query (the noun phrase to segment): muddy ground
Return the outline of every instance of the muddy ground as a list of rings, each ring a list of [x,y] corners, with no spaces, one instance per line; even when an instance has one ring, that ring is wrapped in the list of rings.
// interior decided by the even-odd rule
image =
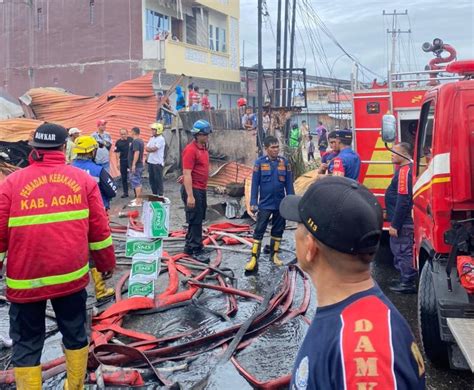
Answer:
[[[253,343],[237,355],[239,360],[247,370],[260,380],[264,381],[290,372],[295,355],[307,329],[307,325],[299,317],[285,324],[273,326]],[[225,321],[202,308],[192,305],[158,314],[143,316],[129,316],[124,323],[125,327],[149,333],[159,337],[178,333],[198,328],[203,329],[203,334],[220,330],[244,321],[255,311],[257,304],[247,300],[239,299],[239,310],[234,318]],[[184,368],[181,361],[161,365],[168,368],[177,366],[180,370],[164,374],[180,384],[183,389],[199,388],[236,390],[252,389],[247,381],[240,376],[232,364],[228,363],[216,369],[206,381],[201,382],[215,365],[222,350],[218,349],[203,354],[191,362]],[[237,278],[237,288],[263,295],[267,290],[275,287],[279,282],[280,270],[268,261],[268,255],[262,255],[257,275],[248,276],[244,274],[243,266],[247,259],[247,254],[224,251],[222,267],[231,268]],[[407,319],[418,339],[419,337],[416,322],[416,296],[402,296],[391,294],[387,287],[390,281],[397,274],[391,265],[391,254],[388,246],[388,242],[384,241],[374,266],[374,275],[378,283]],[[427,388],[432,389],[440,389],[461,390],[474,388],[474,376],[467,372],[439,370],[427,363]],[[170,198],[172,204],[170,225],[172,230],[182,228],[184,222],[184,211],[180,198],[178,185],[173,181],[166,181],[165,186],[165,195]],[[42,361],[47,361],[61,355],[60,335],[55,332],[55,320],[47,319],[47,329],[51,335],[46,340]],[[213,310],[223,312],[225,307],[225,301],[221,293],[206,290],[199,298],[200,304]],[[224,219],[220,212],[225,197],[209,193],[207,223],[213,223]],[[283,248],[287,250],[281,255],[286,262],[294,258],[291,252],[294,248],[292,229],[285,232]],[[0,306],[0,334],[6,334],[8,330],[8,304]],[[116,217],[126,204],[126,200],[118,198],[112,204],[111,214],[114,221],[125,223]],[[64,376],[61,375],[47,382],[44,387],[48,389],[62,389]],[[9,366],[9,350],[3,347],[0,351],[0,370]],[[112,281],[108,282],[111,286],[127,270],[128,266],[118,266]],[[166,289],[167,279],[162,275],[156,285],[158,292]],[[315,306],[315,295],[313,290],[308,317],[313,317]],[[179,251],[181,245],[175,243],[164,246],[171,252]],[[299,278],[296,301],[302,297],[302,282]],[[0,280],[0,295],[4,295],[4,282]],[[251,220],[232,220],[238,223],[249,223]],[[93,292],[89,288],[90,302],[93,303]],[[117,241],[117,249],[121,248],[124,244]],[[147,388],[157,388],[151,384]],[[247,249],[241,245],[239,249]]]

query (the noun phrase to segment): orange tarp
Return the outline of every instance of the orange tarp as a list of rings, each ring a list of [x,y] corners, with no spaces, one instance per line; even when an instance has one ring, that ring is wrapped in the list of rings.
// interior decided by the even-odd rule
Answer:
[[[53,88],[34,88],[27,93],[31,98],[30,106],[38,120],[59,123],[67,128],[76,127],[80,129],[83,134],[92,134],[96,129],[96,120],[101,119],[107,120],[107,131],[115,142],[119,137],[119,129],[124,128],[130,131],[132,127],[139,127],[142,131],[142,137],[145,141],[150,137],[149,124],[155,122],[157,107],[157,100],[152,86],[153,73],[149,73],[143,76],[119,84],[100,97],[91,97],[75,95]],[[115,177],[118,173],[115,165],[115,158],[110,158],[113,167],[112,173]]]

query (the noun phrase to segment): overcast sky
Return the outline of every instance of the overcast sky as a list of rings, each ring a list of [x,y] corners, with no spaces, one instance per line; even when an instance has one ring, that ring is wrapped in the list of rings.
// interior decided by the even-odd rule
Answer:
[[[331,68],[335,77],[349,79],[352,63],[335,44],[330,41],[320,28],[316,28],[315,17],[306,15],[303,19],[300,12],[305,11],[304,4],[309,2],[317,14],[344,49],[359,59],[361,63],[380,75],[387,75],[387,52],[390,48],[386,32],[387,28],[391,28],[392,16],[382,16],[382,10],[404,12],[407,8],[408,16],[399,16],[397,29],[407,30],[411,28],[411,34],[400,34],[399,46],[403,49],[396,61],[401,64],[401,71],[406,71],[409,62],[413,70],[423,68],[434,55],[421,51],[422,43],[437,37],[457,48],[458,59],[474,58],[474,0],[451,0],[450,2],[437,0],[331,0],[297,0],[297,14],[296,51],[295,59],[299,67],[306,67],[309,74],[328,76]],[[251,66],[257,63],[257,0],[240,0],[241,6],[240,28],[241,56],[244,55],[242,42],[245,41],[245,66]],[[275,40],[270,27],[270,20],[266,21],[263,30],[264,51],[263,56],[264,67],[275,67]],[[269,16],[275,36],[278,0],[266,0]],[[322,49],[315,46],[314,41],[322,43]],[[366,73],[366,79],[374,79],[373,75]]]

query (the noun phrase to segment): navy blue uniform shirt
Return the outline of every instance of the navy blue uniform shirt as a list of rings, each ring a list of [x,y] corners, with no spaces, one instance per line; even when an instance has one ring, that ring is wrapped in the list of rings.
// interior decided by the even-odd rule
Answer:
[[[294,194],[293,179],[292,173],[287,160],[283,157],[279,156],[273,161],[267,156],[262,156],[255,161],[252,178],[251,196],[250,205],[253,206],[258,205],[258,208],[264,210],[278,210],[282,199],[287,195]]]
[[[334,175],[346,177],[350,178],[354,180],[358,180],[359,175],[360,171],[360,159],[357,153],[356,153],[350,148],[345,148],[339,152],[338,156],[334,158],[331,162],[329,167],[329,171]]]
[[[385,194],[385,201],[387,216],[387,218],[393,228],[400,230],[403,225],[408,224],[413,224],[413,220],[411,214],[413,205],[412,194],[412,164],[407,164],[397,169]]]
[[[297,356],[292,375],[290,390],[374,389],[392,390],[416,390],[425,388],[425,370],[422,356],[406,321],[376,285],[371,289],[357,293],[336,304],[318,308]]]

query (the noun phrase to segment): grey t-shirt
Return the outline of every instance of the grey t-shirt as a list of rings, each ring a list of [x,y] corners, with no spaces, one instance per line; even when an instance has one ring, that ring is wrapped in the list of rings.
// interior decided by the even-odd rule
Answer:
[[[112,144],[112,140],[110,134],[105,131],[102,135],[98,132],[93,132],[92,137],[98,142],[99,146],[96,153],[95,162],[98,164],[104,164],[109,162],[110,158],[110,149]]]
[[[130,145],[129,152],[129,159],[128,157],[129,164],[129,168],[131,168],[133,162],[134,152],[139,152],[139,157],[136,164],[136,168],[142,168],[143,166],[144,145],[144,141],[142,139],[138,138],[137,139],[133,139],[133,140]]]

